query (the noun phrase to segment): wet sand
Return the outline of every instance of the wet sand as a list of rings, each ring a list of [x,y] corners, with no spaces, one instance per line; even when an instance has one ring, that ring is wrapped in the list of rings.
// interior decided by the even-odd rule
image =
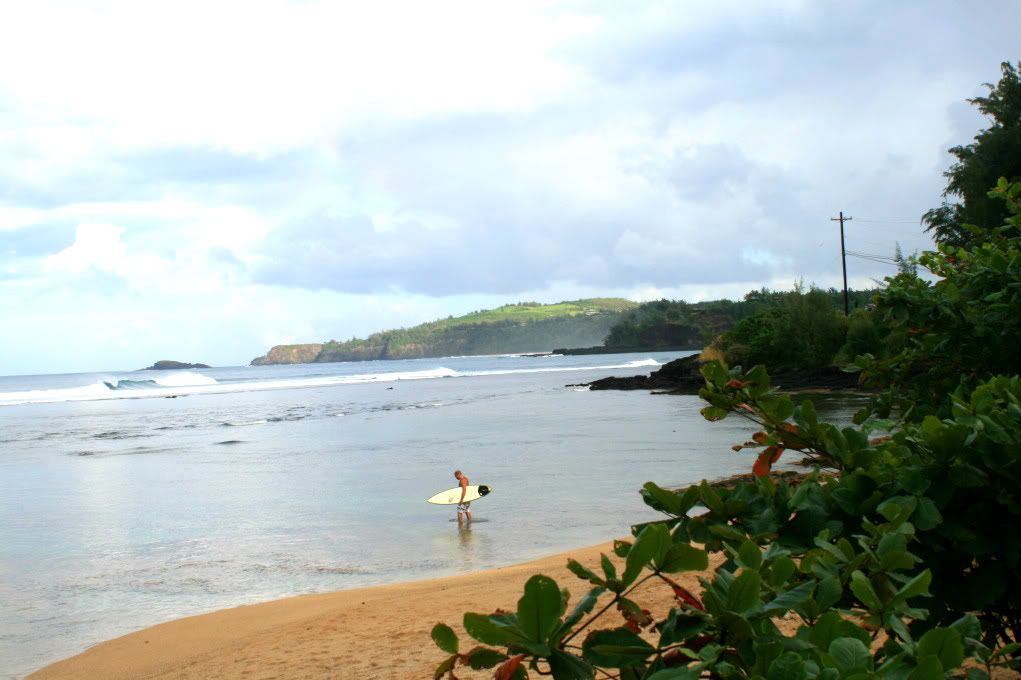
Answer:
[[[477,644],[465,635],[460,620],[466,611],[489,613],[499,608],[514,611],[525,581],[534,573],[546,573],[572,592],[572,602],[592,587],[565,569],[568,556],[597,571],[601,551],[613,557],[610,542],[503,568],[443,578],[289,598],[175,620],[96,645],[81,654],[48,666],[28,676],[34,679],[69,678],[225,678],[250,679],[285,678],[386,679],[431,678],[436,665],[446,656],[430,639],[430,631],[437,621],[451,625],[461,638],[461,652]],[[672,593],[660,583],[648,582],[634,596],[655,614],[666,612],[672,603]],[[463,670],[457,676],[464,679],[492,677],[492,671]],[[682,574],[675,580],[697,590],[697,573]],[[613,609],[604,616],[608,628],[623,622]]]

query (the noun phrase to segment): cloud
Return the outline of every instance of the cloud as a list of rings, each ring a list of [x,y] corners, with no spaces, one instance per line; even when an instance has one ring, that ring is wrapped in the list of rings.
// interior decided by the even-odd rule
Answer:
[[[847,225],[848,248],[889,255],[897,242],[908,253],[929,244],[916,219],[939,201],[949,145],[967,142],[984,121],[961,100],[985,92],[980,83],[998,78],[998,63],[1021,52],[1017,30],[1021,10],[1013,1],[819,4],[793,0],[769,4],[640,2],[376,3],[359,6],[323,2],[181,3],[160,10],[121,0],[85,4],[54,1],[5,6],[0,14],[0,313],[19,330],[0,345],[0,356],[44,355],[26,339],[57,333],[33,304],[53,317],[112,324],[82,361],[121,356],[134,337],[170,351],[172,342],[234,350],[245,362],[272,341],[350,336],[510,301],[610,294],[704,298],[804,280],[830,286],[840,282],[839,236],[830,218],[840,210],[857,218]],[[851,280],[862,286],[890,271],[866,260],[848,262]],[[120,313],[134,319],[117,331]]]

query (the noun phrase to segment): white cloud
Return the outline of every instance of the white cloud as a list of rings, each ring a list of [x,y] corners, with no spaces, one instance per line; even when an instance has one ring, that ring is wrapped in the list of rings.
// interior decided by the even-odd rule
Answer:
[[[799,0],[759,5],[733,0],[711,3],[443,2],[182,2],[164,6],[120,0],[81,2],[6,3],[0,11],[0,314],[15,331],[0,341],[0,357],[47,357],[46,340],[61,326],[101,324],[103,331],[84,335],[80,367],[108,364],[140,344],[173,358],[175,346],[213,364],[246,361],[273,342],[348,337],[520,299],[547,301],[591,295],[704,299],[766,286],[787,288],[800,278],[825,286],[840,286],[839,244],[831,217],[837,210],[874,220],[849,223],[848,248],[890,254],[896,241],[909,253],[929,241],[910,220],[938,202],[949,145],[963,143],[983,121],[961,101],[997,77],[997,63],[1020,52],[1016,2],[816,4]],[[848,261],[852,284],[868,285],[889,271],[870,261]]]
[[[120,239],[123,229],[114,225],[88,222],[77,225],[75,242],[65,249],[46,258],[43,263],[44,271],[51,274],[80,274],[91,269],[104,273],[123,273],[127,257],[126,248]]]
[[[583,18],[545,16],[542,4],[527,2],[499,6],[465,1],[445,3],[205,2],[187,1],[161,6],[127,1],[102,3],[42,2],[7,7],[0,32],[0,80],[8,96],[18,103],[24,132],[51,159],[71,160],[109,145],[128,149],[141,144],[210,144],[248,153],[268,153],[285,148],[324,141],[353,123],[470,111],[527,111],[569,83],[574,70],[546,55],[552,45],[588,29],[591,22]]]

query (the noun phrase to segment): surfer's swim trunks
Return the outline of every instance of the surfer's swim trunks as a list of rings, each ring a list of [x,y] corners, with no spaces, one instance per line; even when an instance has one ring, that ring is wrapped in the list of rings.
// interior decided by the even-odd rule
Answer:
[[[457,513],[466,512],[470,512],[470,502],[466,502],[464,503],[459,503],[457,506]]]

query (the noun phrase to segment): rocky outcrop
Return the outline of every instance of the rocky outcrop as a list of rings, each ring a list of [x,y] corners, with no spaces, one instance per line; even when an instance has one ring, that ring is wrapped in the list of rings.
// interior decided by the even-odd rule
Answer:
[[[187,363],[170,360],[160,360],[155,362],[152,366],[138,370],[169,370],[192,369],[200,369],[211,368],[211,366],[200,363]]]
[[[322,350],[323,344],[310,343],[308,344],[280,345],[275,346],[265,355],[252,360],[250,364],[254,366],[263,365],[314,363]]]
[[[696,394],[704,384],[704,380],[699,371],[700,365],[698,354],[669,362],[649,375],[639,375],[628,377],[608,377],[588,383],[590,390],[633,390],[638,389],[666,391],[677,394]],[[781,390],[848,390],[858,388],[858,374],[845,372],[835,367],[825,367],[820,369],[810,370],[770,370],[770,383]]]
[[[600,346],[576,348],[560,348],[552,350],[552,354],[569,355],[589,355],[650,352],[666,352],[700,350],[702,349],[702,344],[698,343],[684,346]]]
[[[588,384],[591,390],[606,390],[610,389],[625,390],[645,389],[650,390],[667,390],[690,394],[697,394],[699,388],[704,385],[704,380],[699,371],[699,365],[698,354],[670,361],[657,370],[648,375],[639,375],[628,377],[609,377],[597,380]]]

